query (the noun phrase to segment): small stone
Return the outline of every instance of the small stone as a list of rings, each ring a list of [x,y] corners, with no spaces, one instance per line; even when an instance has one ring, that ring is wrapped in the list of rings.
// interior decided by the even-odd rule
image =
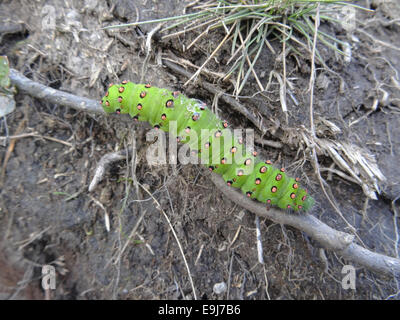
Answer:
[[[226,292],[227,288],[227,286],[225,282],[220,282],[222,283],[216,283],[213,288],[213,292],[218,295],[223,293]]]

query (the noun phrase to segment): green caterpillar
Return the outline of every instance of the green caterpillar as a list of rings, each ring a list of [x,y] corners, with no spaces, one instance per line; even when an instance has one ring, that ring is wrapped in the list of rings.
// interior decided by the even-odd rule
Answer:
[[[231,130],[227,129],[228,123],[221,120],[199,100],[189,98],[178,92],[154,87],[148,84],[135,84],[124,80],[121,84],[111,85],[101,101],[102,106],[107,113],[129,114],[132,118],[138,121],[146,121],[156,128],[168,132],[172,123],[176,120],[177,134],[177,140],[183,143],[187,143],[192,151],[202,157],[203,161],[207,163],[209,169],[221,175],[229,186],[240,188],[243,193],[252,198],[267,204],[267,208],[273,205],[283,209],[306,210],[310,209],[314,203],[313,198],[307,195],[307,190],[300,187],[298,178],[295,179],[287,176],[284,169],[278,169],[272,166],[271,161],[264,161],[258,158],[255,152],[249,152],[243,144],[242,139],[232,136]],[[202,139],[193,139],[194,133]]]

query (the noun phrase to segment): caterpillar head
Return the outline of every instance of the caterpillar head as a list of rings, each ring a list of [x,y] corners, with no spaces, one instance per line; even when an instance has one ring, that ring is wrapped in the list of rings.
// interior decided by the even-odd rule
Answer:
[[[110,113],[129,113],[128,102],[129,98],[128,96],[130,91],[132,93],[133,83],[124,81],[120,84],[114,85],[110,85],[105,95],[101,101],[102,106],[105,112]]]

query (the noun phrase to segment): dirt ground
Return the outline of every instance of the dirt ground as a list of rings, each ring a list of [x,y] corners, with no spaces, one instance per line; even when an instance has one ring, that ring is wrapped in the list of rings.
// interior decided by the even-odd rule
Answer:
[[[202,167],[189,165],[150,167],[144,159],[149,143],[145,141],[146,125],[134,126],[114,118],[87,114],[41,101],[20,93],[16,97],[17,109],[6,117],[9,135],[33,132],[56,139],[33,137],[17,139],[6,165],[0,193],[0,299],[45,299],[40,280],[42,265],[52,264],[57,270],[57,287],[50,294],[50,299],[194,299],[190,279],[177,243],[165,218],[149,196],[131,180],[136,179],[150,190],[170,219],[187,260],[198,299],[399,299],[399,281],[370,271],[356,265],[356,290],[342,288],[342,266],[351,263],[322,247],[301,231],[260,219],[264,264],[258,263],[255,216],[234,204],[217,190]],[[393,20],[400,15],[400,5],[394,1],[361,1],[360,4],[376,10],[372,12],[357,11],[357,30],[350,35],[336,26],[325,24],[320,27],[353,46],[351,63],[323,46],[320,51],[331,71],[318,64],[314,108],[315,119],[328,119],[342,130],[335,139],[363,147],[376,157],[378,167],[387,179],[378,184],[382,191],[377,201],[369,201],[359,185],[327,172],[322,172],[343,215],[354,227],[367,248],[396,257],[396,227],[392,202],[399,197],[400,112],[400,47],[400,25]],[[99,100],[109,83],[127,79],[139,83],[146,54],[145,38],[154,24],[113,32],[102,30],[102,26],[182,14],[182,1],[99,1],[46,1],[6,1],[0,3],[0,24],[23,24],[25,30],[0,35],[0,55],[7,55],[12,67],[34,80],[60,90]],[[240,100],[250,111],[263,117],[269,130],[263,138],[282,142],[284,146],[280,149],[258,145],[257,149],[263,157],[287,168],[290,174],[306,179],[309,190],[317,202],[311,213],[335,229],[348,231],[348,227],[326,200],[307,156],[296,149],[296,128],[308,127],[310,60],[308,55],[288,54],[286,69],[294,85],[292,92],[299,104],[288,98],[288,123],[279,103],[279,84],[275,79],[268,92],[251,99]],[[200,66],[224,35],[215,30],[190,50],[181,50],[199,34],[189,33],[162,42],[156,34],[152,45],[153,53],[144,75],[145,81],[159,87],[180,90],[211,105],[216,97],[201,86],[201,80],[184,88],[187,79],[161,64],[161,58],[181,58]],[[91,194],[87,190],[98,162],[104,154],[129,147],[134,140],[137,147],[137,166],[132,168],[129,159],[114,163],[101,184]],[[271,71],[282,72],[281,43],[272,41],[276,56],[266,49],[260,56],[256,70],[265,85]],[[253,127],[250,122],[219,100],[217,112],[236,127]],[[228,48],[216,56],[206,68],[217,72],[224,72]],[[250,96],[259,89],[251,77],[242,94]],[[2,167],[11,144],[0,145],[0,162]],[[213,291],[214,284],[225,282],[229,289],[220,295]],[[102,204],[110,217],[111,231],[105,229],[104,212],[98,203]],[[333,160],[327,156],[319,156],[321,167],[329,168]],[[229,93],[233,92],[229,82],[215,84]],[[56,29],[47,29],[52,13],[56,16]],[[6,134],[4,118],[0,127],[3,138]],[[375,98],[380,101],[375,109],[371,109]]]

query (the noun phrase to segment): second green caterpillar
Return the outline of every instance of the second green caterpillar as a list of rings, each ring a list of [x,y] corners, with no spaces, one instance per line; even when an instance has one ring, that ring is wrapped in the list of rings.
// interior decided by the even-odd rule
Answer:
[[[240,188],[243,193],[252,198],[267,204],[267,207],[273,205],[283,209],[304,210],[309,210],[314,203],[313,198],[307,195],[307,190],[301,187],[298,178],[294,179],[286,175],[285,170],[276,168],[268,161],[263,161],[253,152],[248,151],[244,145],[242,139],[231,134],[231,130],[227,129],[228,123],[219,119],[204,103],[198,100],[189,98],[178,92],[154,87],[147,84],[135,84],[124,80],[121,84],[111,85],[101,101],[102,106],[107,113],[129,114],[135,120],[148,122],[156,128],[168,132],[173,122],[176,126],[177,140],[183,143],[188,143],[191,150],[198,153],[208,160],[206,164],[210,170],[220,174],[229,186]],[[202,137],[194,140],[194,136]]]

